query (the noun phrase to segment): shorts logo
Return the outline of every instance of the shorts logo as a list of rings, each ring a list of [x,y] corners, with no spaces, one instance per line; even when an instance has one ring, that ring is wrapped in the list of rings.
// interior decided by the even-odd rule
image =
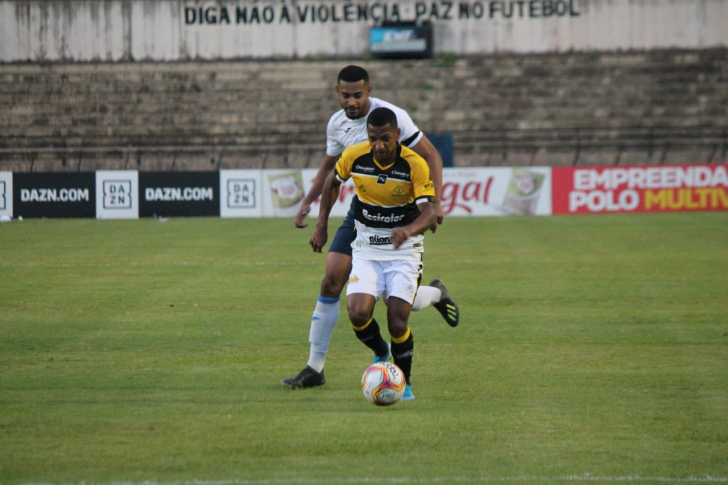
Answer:
[[[4,181],[0,181],[0,210],[4,210],[7,208],[6,205],[6,184]]]
[[[350,279],[349,278],[349,283],[355,283],[359,281],[358,277],[356,275],[352,275]]]
[[[129,180],[103,180],[103,209],[130,209],[132,206],[132,182]]]
[[[378,175],[377,184],[386,184],[387,178],[388,178],[387,175],[383,174]]]
[[[388,245],[392,244],[392,243],[389,237],[383,237],[378,235],[374,235],[369,237],[369,243],[372,245]]]

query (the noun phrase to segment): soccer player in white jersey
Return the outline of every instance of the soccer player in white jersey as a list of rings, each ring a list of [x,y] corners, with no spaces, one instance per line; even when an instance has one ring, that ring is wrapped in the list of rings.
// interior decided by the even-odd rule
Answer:
[[[344,151],[324,185],[318,222],[310,241],[313,250],[320,252],[328,239],[328,216],[338,196],[340,184],[352,178],[356,192],[354,208],[357,235],[353,247],[352,268],[347,289],[347,305],[349,317],[357,337],[374,352],[374,363],[388,361],[391,355],[395,364],[402,369],[407,384],[402,400],[414,399],[410,384],[414,341],[412,333],[408,327],[408,319],[422,274],[422,256],[424,249],[424,232],[436,223],[437,217],[434,206],[435,190],[426,161],[415,152],[397,143],[400,134],[395,113],[390,109],[380,106],[370,113],[367,120],[368,142],[350,147]],[[376,301],[386,293],[388,330],[391,336],[391,346],[384,341],[377,323],[372,317]]]
[[[336,93],[342,109],[333,114],[328,123],[326,157],[303,201],[295,222],[296,227],[303,228],[309,226],[304,221],[312,203],[321,195],[325,180],[332,172],[339,157],[347,147],[369,141],[365,124],[368,114],[378,107],[387,107],[395,113],[400,131],[400,144],[412,149],[426,160],[433,180],[436,198],[437,225],[443,223],[444,213],[438,203],[442,187],[442,160],[436,149],[423,133],[419,131],[407,112],[385,101],[370,96],[371,90],[368,73],[360,66],[348,66],[341,70],[337,78]],[[339,316],[339,298],[351,270],[352,244],[355,236],[353,202],[346,218],[337,232],[330,246],[326,264],[326,271],[311,321],[309,360],[304,369],[295,376],[280,381],[283,385],[293,389],[299,389],[324,385],[324,363],[333,331]],[[420,286],[413,304],[415,312],[432,304],[442,315],[450,326],[455,327],[459,322],[459,310],[441,280],[435,279],[427,286]],[[432,231],[437,227],[433,224]]]

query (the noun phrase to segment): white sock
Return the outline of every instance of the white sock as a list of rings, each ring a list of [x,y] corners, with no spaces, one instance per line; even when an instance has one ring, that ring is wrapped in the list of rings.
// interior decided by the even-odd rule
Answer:
[[[319,295],[317,303],[312,317],[309,340],[311,344],[308,365],[318,372],[322,371],[324,367],[325,359],[334,328],[338,320],[339,314],[339,298],[327,298]]]
[[[442,294],[441,290],[437,288],[429,286],[420,286],[417,291],[412,310],[417,311],[426,308],[432,304],[440,301]]]

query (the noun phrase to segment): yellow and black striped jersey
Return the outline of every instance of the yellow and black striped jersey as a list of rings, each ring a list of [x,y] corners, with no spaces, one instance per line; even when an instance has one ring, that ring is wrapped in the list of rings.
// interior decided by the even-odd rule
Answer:
[[[435,196],[434,185],[431,179],[429,167],[424,159],[411,149],[398,145],[395,161],[387,166],[381,166],[374,158],[369,142],[348,147],[342,154],[335,167],[336,177],[343,183],[351,178],[356,189],[355,212],[357,235],[354,249],[366,250],[369,255],[375,254],[381,259],[383,251],[392,253],[393,247],[389,238],[394,227],[405,226],[414,221],[420,214],[417,204],[434,201]],[[417,235],[408,239],[398,250],[409,251],[417,253],[422,252],[422,235]],[[392,255],[385,259],[401,257]]]

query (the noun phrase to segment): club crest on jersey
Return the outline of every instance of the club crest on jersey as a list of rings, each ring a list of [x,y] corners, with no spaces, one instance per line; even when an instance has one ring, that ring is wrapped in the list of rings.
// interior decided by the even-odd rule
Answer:
[[[387,175],[383,174],[378,175],[377,184],[386,184],[387,179]]]
[[[391,193],[392,196],[397,197],[403,197],[408,195],[408,191],[403,187],[401,185],[397,185]]]

